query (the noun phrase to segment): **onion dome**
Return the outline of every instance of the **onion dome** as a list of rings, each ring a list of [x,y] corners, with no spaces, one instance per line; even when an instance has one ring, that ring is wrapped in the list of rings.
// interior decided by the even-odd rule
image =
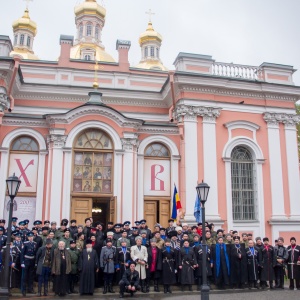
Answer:
[[[139,42],[141,46],[146,42],[149,42],[156,41],[160,43],[162,42],[162,36],[156,31],[154,29],[151,21],[149,21],[148,26],[145,32],[144,32],[140,35]]]
[[[84,0],[86,1],[76,6],[74,10],[75,11],[75,15],[78,16],[83,14],[86,15],[96,15],[104,19],[106,15],[106,9],[100,5],[98,4],[96,0]]]
[[[14,32],[19,29],[31,31],[33,34],[35,36],[37,32],[37,26],[35,22],[31,20],[29,14],[29,10],[26,8],[22,17],[13,22],[12,26]]]

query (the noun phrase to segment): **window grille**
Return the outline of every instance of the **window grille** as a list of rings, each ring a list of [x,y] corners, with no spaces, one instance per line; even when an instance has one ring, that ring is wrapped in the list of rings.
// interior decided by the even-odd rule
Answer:
[[[169,151],[165,146],[159,143],[154,143],[152,144],[146,148],[145,152],[145,156],[160,157],[168,157],[170,156]]]
[[[20,39],[20,45],[23,45],[24,43],[24,34],[21,34]]]
[[[87,24],[87,31],[86,29],[87,34],[85,35],[90,36],[92,35],[92,25],[91,24]]]
[[[154,57],[154,47],[151,47],[150,50],[150,56],[153,57]]]
[[[37,142],[32,138],[27,136],[23,136],[21,137],[17,137],[19,138],[15,139],[13,143],[12,142],[11,150],[16,151],[29,151],[33,152],[34,151],[38,151],[39,149]]]

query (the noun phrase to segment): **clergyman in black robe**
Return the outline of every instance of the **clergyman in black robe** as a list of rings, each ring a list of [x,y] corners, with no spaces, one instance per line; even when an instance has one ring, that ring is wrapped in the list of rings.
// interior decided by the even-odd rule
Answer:
[[[245,244],[240,244],[240,240],[239,236],[234,238],[234,243],[230,247],[230,280],[233,288],[241,288],[243,289],[248,281],[247,260],[247,255],[245,249]]]
[[[93,248],[92,250],[92,242],[89,238],[86,243],[86,249],[83,250],[80,256],[79,260],[78,267],[80,274],[80,288],[79,286],[80,295],[86,294],[93,295],[95,286],[95,273],[99,271],[99,262],[98,258],[97,253]]]

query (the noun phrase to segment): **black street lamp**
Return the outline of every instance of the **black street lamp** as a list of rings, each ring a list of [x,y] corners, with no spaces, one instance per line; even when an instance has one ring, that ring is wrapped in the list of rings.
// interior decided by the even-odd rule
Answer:
[[[204,183],[202,179],[202,183],[198,184],[196,188],[199,199],[201,203],[202,221],[202,250],[203,248],[202,255],[202,280],[201,295],[201,299],[204,300],[209,300],[209,291],[210,289],[207,283],[207,247],[205,233],[205,203],[207,200],[208,195],[210,187],[208,184]]]
[[[13,203],[14,199],[16,196],[18,192],[21,182],[18,177],[13,174],[14,175],[10,177],[6,180],[8,196],[10,197],[9,214],[8,220],[7,237],[5,253],[4,270],[4,287],[0,287],[0,298],[3,299],[8,299],[10,294],[9,273],[10,250],[11,236],[12,229],[11,225],[12,221]]]

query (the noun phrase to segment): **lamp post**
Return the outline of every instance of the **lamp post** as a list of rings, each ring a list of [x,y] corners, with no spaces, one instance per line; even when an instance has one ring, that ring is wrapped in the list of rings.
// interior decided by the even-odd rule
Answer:
[[[13,203],[14,199],[16,196],[18,192],[21,182],[18,177],[13,174],[14,175],[10,177],[6,180],[8,196],[10,197],[9,208],[8,226],[7,231],[7,237],[5,253],[4,270],[4,287],[1,287],[0,294],[0,298],[3,299],[8,299],[9,297],[10,291],[9,293],[10,288],[9,279],[9,270],[10,252],[11,234],[12,230],[11,225],[12,221]]]
[[[201,295],[201,299],[204,300],[209,300],[209,291],[210,289],[207,283],[207,247],[205,233],[205,203],[207,200],[208,195],[210,187],[208,184],[204,183],[202,179],[202,183],[198,184],[196,188],[197,192],[197,194],[201,203],[202,221],[202,250],[203,248],[202,255],[202,280]]]

